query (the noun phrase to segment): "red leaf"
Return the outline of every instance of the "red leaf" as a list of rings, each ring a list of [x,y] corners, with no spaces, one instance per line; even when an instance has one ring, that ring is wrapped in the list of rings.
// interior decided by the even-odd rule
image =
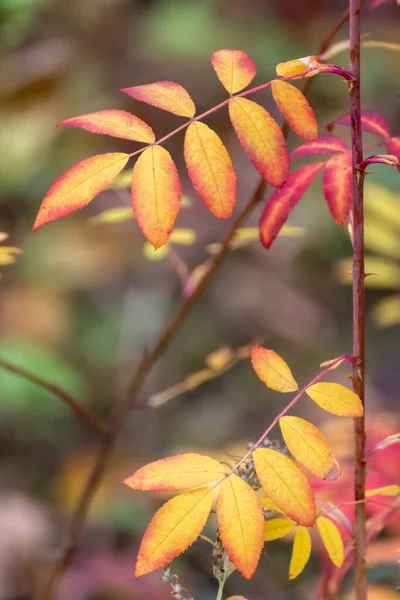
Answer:
[[[107,188],[112,181],[124,167],[129,159],[129,155],[122,153],[109,153],[91,157],[74,165],[61,175],[53,184],[45,196],[40,207],[33,229],[34,230],[49,222],[61,217],[65,216],[86,205],[98,194]]]
[[[390,134],[389,127],[383,116],[376,112],[364,110],[361,115],[361,121],[362,129],[369,132],[383,137],[384,138],[388,138]],[[332,131],[336,125],[351,126],[350,115],[346,115],[330,123],[327,127],[327,131]]]
[[[152,144],[155,140],[155,136],[153,130],[143,121],[137,117],[127,112],[120,110],[105,110],[97,112],[83,115],[60,122],[57,126],[62,125],[80,127],[90,132],[108,135],[119,138],[142,142]]]
[[[200,122],[194,122],[189,125],[185,136],[184,155],[189,175],[197,192],[212,213],[219,218],[229,218],[232,213],[236,199],[236,175],[229,155],[219,136],[205,124]]]
[[[290,213],[301,198],[316,175],[321,170],[325,163],[320,162],[303,166],[291,174],[283,186],[274,192],[264,209],[260,221],[260,236],[262,244],[268,249],[275,239]]]
[[[350,151],[343,153],[334,155],[326,164],[323,180],[324,195],[332,216],[339,225],[343,226],[349,214],[352,202],[352,156]]]
[[[388,153],[395,156],[400,160],[400,137],[394,137],[386,140],[386,146]]]
[[[327,134],[325,135],[320,135],[316,140],[303,143],[290,153],[290,158],[297,158],[316,155],[322,155],[334,152],[342,152],[347,150],[347,146],[343,140],[336,136]]]
[[[243,98],[236,97],[229,100],[229,113],[232,124],[244,149],[256,168],[269,184],[279,188],[287,178],[289,169],[289,160],[285,140],[280,128],[276,122],[265,109],[253,101]]]
[[[149,104],[177,115],[190,118],[194,116],[196,110],[193,102],[187,91],[181,85],[174,82],[164,81],[156,83],[122,89],[123,92],[138,100]]]
[[[139,157],[133,169],[132,186],[132,199],[134,213],[143,232],[150,243],[157,249],[166,243],[171,233],[175,220],[180,208],[181,198],[181,192],[179,176],[171,155],[163,147],[156,145],[146,149]]]
[[[318,128],[316,119],[313,111],[306,98],[302,92],[294,86],[282,80],[272,80],[271,87],[273,96],[278,108],[292,129],[302,138],[308,140],[315,140],[318,135]]]
[[[256,74],[256,65],[248,55],[241,51],[224,49],[216,52],[212,55],[211,61],[218,78],[229,93],[233,94],[242,90],[251,82]]]

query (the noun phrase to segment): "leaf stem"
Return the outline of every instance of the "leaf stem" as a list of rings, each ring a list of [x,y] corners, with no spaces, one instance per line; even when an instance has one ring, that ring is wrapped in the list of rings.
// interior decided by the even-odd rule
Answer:
[[[218,592],[217,593],[216,600],[222,600],[223,596],[223,591],[225,583],[225,579],[221,579],[219,582]]]
[[[363,199],[364,171],[360,171],[358,167],[363,161],[363,156],[361,116],[360,69],[360,16],[361,0],[349,0],[350,44],[350,70],[355,80],[350,86],[350,106],[352,149],[353,207],[353,354],[359,358],[359,364],[353,366],[353,390],[360,397],[362,405],[365,409],[365,293],[364,281],[365,277],[364,266],[364,203]],[[365,411],[364,416],[354,419],[355,449],[355,479],[354,483],[355,503],[355,537],[354,544],[355,594],[356,600],[366,600],[367,596],[366,565],[366,511],[365,502],[359,502],[365,499],[366,464],[365,455]]]

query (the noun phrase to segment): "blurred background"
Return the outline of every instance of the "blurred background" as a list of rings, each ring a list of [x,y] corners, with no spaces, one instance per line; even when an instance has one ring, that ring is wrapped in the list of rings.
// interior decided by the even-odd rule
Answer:
[[[210,56],[216,49],[233,48],[247,52],[258,64],[257,84],[274,77],[276,63],[316,53],[322,37],[347,3],[305,0],[0,0],[0,231],[10,234],[1,251],[0,312],[0,357],[59,385],[105,421],[123,394],[134,368],[189,289],[181,281],[206,261],[232,224],[215,219],[195,194],[184,169],[181,134],[166,143],[180,170],[185,202],[176,226],[196,233],[183,235],[184,244],[170,244],[165,254],[150,252],[134,219],[125,217],[131,200],[128,187],[105,191],[85,209],[32,233],[32,226],[42,199],[52,182],[69,166],[95,153],[132,150],[134,143],[91,134],[77,129],[55,129],[57,121],[107,108],[127,109],[148,122],[160,138],[181,123],[180,118],[137,102],[117,90],[164,79],[180,82],[190,93],[201,113],[226,97],[211,67]],[[256,339],[285,357],[301,386],[316,374],[322,361],[351,352],[351,289],[342,284],[341,261],[352,253],[347,233],[332,223],[324,202],[319,178],[291,216],[290,224],[304,229],[303,235],[281,236],[268,253],[255,238],[230,253],[210,286],[144,384],[136,406],[125,423],[105,481],[95,501],[77,553],[59,588],[58,600],[165,600],[171,592],[158,573],[137,581],[132,577],[137,549],[146,526],[162,499],[126,489],[120,481],[146,462],[190,449],[232,460],[282,409],[282,396],[266,389],[251,369],[247,350]],[[68,520],[93,458],[99,440],[57,397],[19,376],[0,369],[0,599],[34,600],[63,543]],[[370,441],[399,431],[397,420],[400,383],[398,340],[400,314],[396,292],[400,282],[400,179],[393,169],[376,165],[372,176],[369,250],[379,264],[378,275],[368,292],[368,397]],[[312,598],[320,567],[318,548],[301,579],[287,583],[290,541],[271,542],[251,583],[234,574],[226,584],[227,595],[243,594],[252,600]],[[388,49],[363,50],[363,107],[380,111],[388,121],[392,134],[400,136],[399,54]],[[397,522],[385,531],[371,559],[371,599],[391,600],[400,581],[396,551],[400,544]],[[175,566],[195,600],[212,600],[216,594],[208,544],[199,540]],[[206,120],[225,141],[238,174],[237,215],[255,188],[259,177],[235,138],[224,109]],[[321,127],[348,111],[348,90],[340,79],[326,74],[314,82],[310,97]],[[398,41],[400,13],[391,2],[365,12],[363,30],[372,40]],[[344,462],[351,454],[351,423],[330,419],[304,399],[297,412],[325,427]],[[390,460],[377,462],[375,474],[383,484],[400,482],[400,457],[397,446],[390,447]],[[340,485],[325,489],[334,499],[350,489],[350,469]],[[279,119],[267,89],[255,98]],[[345,384],[350,371],[343,367],[333,378]],[[257,227],[261,205],[245,225]],[[300,142],[290,133],[288,144],[293,148]],[[333,59],[346,67],[346,53]],[[351,578],[343,590],[351,598]],[[22,255],[6,249],[7,245],[23,250]],[[98,215],[117,206],[123,211]],[[201,370],[198,380],[184,379]],[[366,143],[381,141],[366,134]],[[336,39],[347,39],[346,27]],[[378,206],[392,206],[389,214]]]

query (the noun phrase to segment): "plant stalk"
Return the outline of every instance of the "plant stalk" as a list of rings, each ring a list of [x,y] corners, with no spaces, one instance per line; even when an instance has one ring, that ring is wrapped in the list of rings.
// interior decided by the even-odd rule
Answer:
[[[363,199],[364,171],[358,169],[363,160],[361,117],[360,70],[360,14],[361,0],[349,0],[350,46],[350,71],[354,78],[354,82],[350,85],[350,103],[352,150],[353,208],[353,354],[359,358],[359,364],[353,366],[353,390],[360,398],[365,411],[365,315],[364,228],[364,204]],[[355,580],[355,600],[366,600],[367,596],[366,561],[366,525],[365,492],[366,469],[365,452],[365,412],[363,417],[354,419],[355,449],[355,478],[354,482],[355,502],[355,535],[354,558]]]

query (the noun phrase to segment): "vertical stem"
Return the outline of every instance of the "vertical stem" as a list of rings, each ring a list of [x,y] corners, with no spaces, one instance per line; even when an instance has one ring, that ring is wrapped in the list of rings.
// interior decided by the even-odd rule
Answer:
[[[216,600],[222,600],[223,596],[223,592],[225,581],[224,579],[223,579],[219,581],[219,585],[217,595]]]
[[[363,159],[361,119],[360,80],[360,12],[361,0],[349,0],[350,18],[350,70],[355,79],[350,89],[350,101],[352,148],[353,202],[353,354],[360,358],[360,363],[353,366],[353,389],[359,396],[364,407],[365,404],[365,391],[364,387],[365,373],[365,356],[364,281],[364,215],[363,196],[364,172],[359,170],[358,166]],[[366,476],[365,449],[365,416],[354,419],[355,447],[355,591],[355,600],[366,600],[367,596],[366,567],[365,557],[366,551],[366,526],[365,499],[365,480]]]

